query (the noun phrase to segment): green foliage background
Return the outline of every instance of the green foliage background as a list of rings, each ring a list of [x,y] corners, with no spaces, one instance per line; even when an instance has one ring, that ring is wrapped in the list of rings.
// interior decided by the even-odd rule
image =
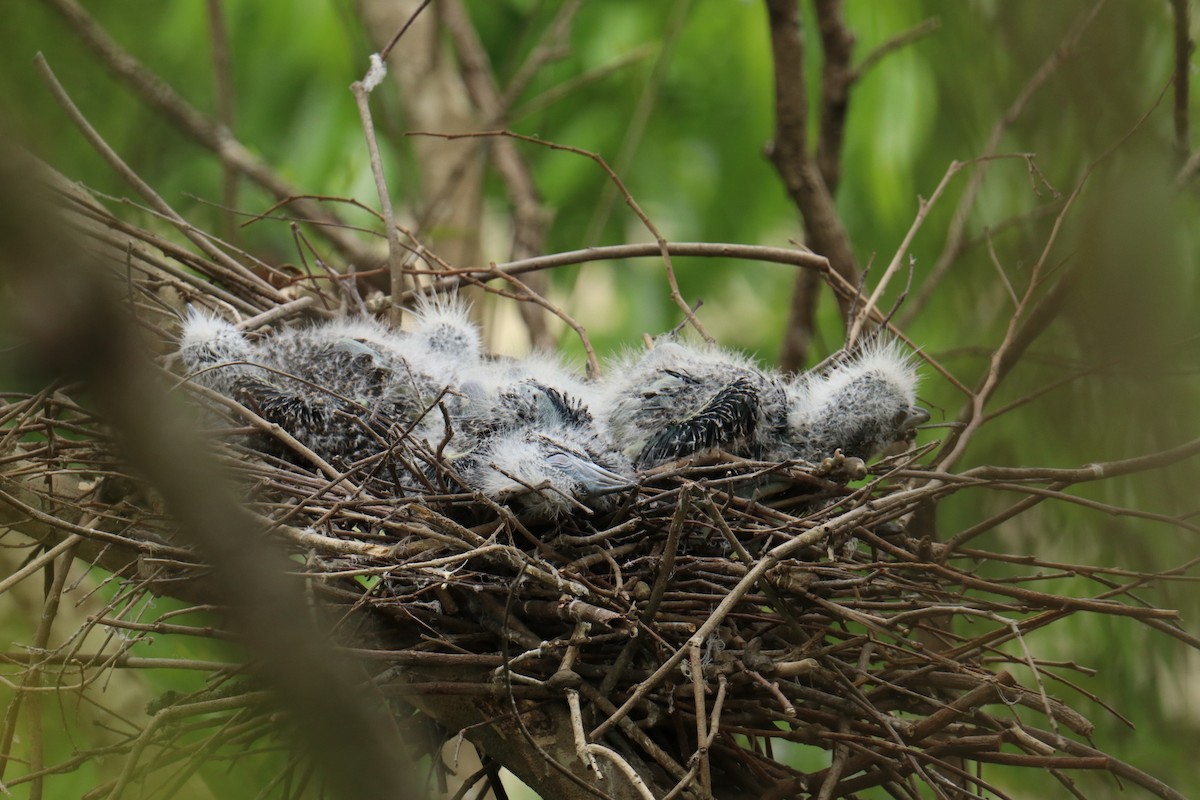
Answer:
[[[1152,452],[1193,439],[1199,433],[1197,260],[1200,212],[1195,184],[1177,191],[1172,180],[1181,163],[1172,128],[1172,19],[1168,2],[1112,3],[1101,9],[1075,50],[1004,134],[998,152],[1033,153],[1047,183],[1068,195],[1095,160],[1133,131],[1094,171],[1059,232],[1053,232],[1060,203],[1020,159],[994,161],[967,221],[971,244],[906,332],[969,387],[977,385],[1014,309],[996,264],[1020,293],[1043,248],[1053,269],[1078,271],[1064,310],[1028,353],[989,408],[999,409],[1075,370],[1083,374],[986,425],[961,464],[1072,466]],[[568,55],[541,70],[518,102],[512,129],[603,154],[668,239],[782,245],[804,233],[763,148],[772,136],[772,75],[764,6],[747,0],[608,0],[584,4],[574,26]],[[861,261],[881,271],[951,162],[978,156],[1001,116],[1090,3],[1017,1],[851,0],[845,9],[859,56],[933,15],[941,29],[889,55],[865,75],[852,94],[837,205]],[[361,130],[348,85],[365,71],[370,46],[350,3],[256,0],[225,4],[237,95],[235,134],[293,183],[311,192],[375,201]],[[93,60],[42,2],[7,3],[0,26],[0,121],[63,173],[115,198],[131,195],[65,119],[32,69],[32,55],[41,50],[93,124],[138,173],[196,226],[218,230],[221,171],[215,160],[138,102]],[[1200,794],[1193,754],[1200,752],[1200,654],[1129,620],[1078,615],[1028,639],[1035,653],[1097,669],[1095,677],[1068,676],[1080,686],[1048,685],[1098,723],[1096,745],[1158,776],[1184,793]],[[1200,556],[1195,535],[1162,524],[1046,503],[976,541],[981,548],[1132,569],[1165,569]],[[680,259],[677,264],[684,297],[705,299],[700,317],[722,343],[777,358],[794,274],[782,266]],[[659,265],[648,260],[568,269],[554,274],[555,294],[587,328],[603,354],[678,324]],[[87,5],[117,40],[204,111],[216,108],[208,28],[202,3],[146,4],[106,0]],[[552,217],[547,251],[649,239],[619,199],[609,202],[606,177],[585,158],[522,144]],[[469,5],[502,84],[518,67],[559,5],[535,0],[476,0]],[[1199,476],[1193,464],[1072,490],[1102,502],[1172,514],[1196,514]],[[392,188],[401,204],[421,198],[400,105],[385,87],[374,98]],[[970,171],[963,171],[930,215],[912,247],[916,288],[940,254],[953,211]],[[941,504],[937,525],[945,537],[1014,503],[1015,497],[966,493]],[[1200,605],[1193,582],[1182,580],[1145,589],[1143,601],[1181,610],[1185,628],[1196,634]],[[297,263],[287,225],[265,222],[242,231],[247,246],[275,261]],[[259,776],[207,766],[188,791],[252,798]],[[186,677],[149,673],[121,683],[136,705],[188,682]],[[923,393],[940,418],[954,419],[964,397],[930,371]],[[617,164],[638,99],[655,92],[645,130],[627,163]],[[1049,779],[988,767],[984,777],[1029,797]],[[826,295],[820,309],[821,357],[841,343],[836,307]],[[9,642],[29,642],[35,620],[11,606],[0,618]],[[1088,797],[1116,796],[1119,787],[1104,775],[1080,775],[1077,783]],[[210,645],[160,636],[152,652],[187,656]],[[101,779],[87,767],[55,784],[72,797]],[[598,77],[553,103],[541,104],[542,93],[592,71]],[[270,206],[270,199],[243,181],[238,207],[252,213]],[[500,226],[485,237],[485,258],[505,261],[507,241]],[[810,96],[817,97],[821,52],[808,30]],[[1130,719],[1130,728],[1079,692],[1095,694]],[[489,208],[505,209],[503,188],[489,180]],[[1056,591],[1096,591],[1047,579]],[[65,737],[54,744],[63,758],[76,744]],[[562,347],[578,355],[579,344],[564,334]]]

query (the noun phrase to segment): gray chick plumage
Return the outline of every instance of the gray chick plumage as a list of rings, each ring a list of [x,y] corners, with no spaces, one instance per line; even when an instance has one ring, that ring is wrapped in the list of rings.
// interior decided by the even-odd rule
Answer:
[[[343,323],[329,323],[281,331],[252,343],[226,321],[194,314],[185,323],[181,344],[182,359],[196,381],[238,401],[272,423],[281,427],[322,459],[342,469],[373,456],[378,463],[401,453],[396,445],[422,425],[427,413],[445,387],[431,377],[417,361],[407,358],[386,327],[358,324],[350,336]],[[253,444],[264,452],[297,462],[300,457],[269,437],[261,437]],[[402,479],[392,462],[386,471],[391,480],[412,484],[412,470],[405,466]]]
[[[616,469],[628,472],[628,465],[605,449],[575,389],[576,377],[545,359],[499,362],[482,358],[481,336],[460,303],[435,302],[420,306],[412,332],[399,332],[371,320],[353,319],[284,330],[253,343],[223,320],[196,314],[186,322],[180,346],[184,364],[199,382],[242,403],[285,430],[324,459],[342,469],[371,458],[375,484],[400,493],[434,487],[447,466],[467,488],[504,502],[517,497],[518,506],[532,517],[553,518],[580,506],[580,500],[630,485]],[[294,458],[270,442],[258,443],[268,453]]]
[[[601,431],[642,470],[714,448],[742,457],[776,461],[799,460],[817,463],[837,452],[867,460],[896,442],[911,438],[916,426],[928,419],[928,413],[914,405],[917,383],[916,367],[895,342],[874,338],[823,373],[810,373],[791,379],[764,368],[739,353],[711,345],[693,345],[671,341],[660,343],[650,351],[625,357],[610,365],[596,402]]]
[[[450,461],[470,485],[494,499],[510,499],[530,517],[546,519],[567,515],[580,507],[606,508],[614,492],[631,486],[632,464],[599,435],[592,414],[582,398],[586,393],[584,381],[551,357],[535,354],[523,359],[497,359],[484,362],[468,372],[460,388],[469,400],[456,421],[460,432],[454,445],[462,452]]]
[[[789,443],[793,450],[792,457],[816,463],[841,451],[843,455],[867,460],[885,451],[898,442],[908,441],[915,435],[916,427],[929,419],[928,412],[915,405],[918,377],[914,360],[905,354],[898,342],[873,337],[856,351],[844,357],[823,373],[809,373],[800,377],[789,386]]]
[[[765,371],[744,355],[712,345],[693,345],[668,340],[643,353],[625,356],[607,367],[607,378],[597,392],[601,431],[640,468],[648,468],[713,448],[748,458],[774,458],[787,432],[787,391],[783,377]]]

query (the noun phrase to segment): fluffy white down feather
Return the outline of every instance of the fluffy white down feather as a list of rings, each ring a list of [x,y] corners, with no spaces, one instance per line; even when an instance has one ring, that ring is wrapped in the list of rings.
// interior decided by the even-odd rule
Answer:
[[[232,324],[221,318],[203,311],[191,309],[184,321],[180,341],[180,355],[189,378],[199,384],[227,396],[233,396],[239,384],[248,378],[260,378],[264,371],[252,365],[255,360],[254,347],[247,337]]]
[[[907,437],[916,425],[928,419],[928,413],[915,406],[919,378],[915,362],[898,341],[877,337],[865,342],[858,351],[843,358],[822,374],[809,373],[796,379],[789,387],[789,438],[794,443],[796,457],[815,461],[841,450],[847,455],[868,459]]]

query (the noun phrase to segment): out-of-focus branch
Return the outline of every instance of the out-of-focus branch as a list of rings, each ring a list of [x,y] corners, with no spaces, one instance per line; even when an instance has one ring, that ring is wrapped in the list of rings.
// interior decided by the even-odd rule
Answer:
[[[1041,333],[1056,315],[1069,290],[1069,280],[1073,278],[1079,267],[1074,266],[1037,302],[1038,293],[1047,277],[1049,259],[1064,225],[1068,213],[1077,201],[1095,170],[1126,143],[1145,123],[1165,96],[1169,83],[1152,104],[1127,131],[1089,164],[1063,204],[1036,262],[1028,272],[1028,281],[1008,324],[1004,337],[992,354],[987,372],[960,413],[959,422],[964,423],[947,437],[937,461],[938,469],[946,469],[961,457],[969,441],[987,419],[984,408],[1005,376],[1018,362],[1021,354]]]
[[[1174,20],[1174,46],[1175,50],[1174,91],[1174,127],[1176,148],[1181,157],[1186,158],[1190,152],[1189,115],[1190,58],[1193,48],[1190,36],[1189,0],[1171,0]]]
[[[511,139],[502,138],[491,141],[492,162],[503,180],[513,211],[512,256],[513,260],[531,257],[544,251],[546,226],[548,218],[528,164]],[[458,0],[448,0],[440,7],[447,28],[453,38],[462,66],[463,83],[480,115],[490,127],[506,125],[508,109],[499,88],[484,46],[464,5]],[[534,346],[550,350],[555,344],[543,311],[538,307],[524,303],[519,307]],[[537,294],[544,295],[548,284],[544,276],[538,275],[530,286]],[[578,3],[567,6],[578,8]]]
[[[867,70],[888,54],[940,27],[937,19],[928,20],[888,41],[868,55],[859,67],[851,65],[855,37],[845,23],[842,0],[814,0],[813,6],[823,52],[818,128],[818,139],[811,155],[806,143],[809,110],[805,87],[803,39],[797,3],[768,1],[775,65],[777,125],[771,156],[804,222],[809,246],[828,257],[835,271],[851,285],[858,283],[858,270],[851,243],[832,202],[840,182],[840,165],[851,89]],[[819,285],[811,273],[797,275],[781,357],[781,366],[790,372],[803,367],[810,340],[814,333]],[[838,303],[852,342],[857,330],[849,318],[853,305],[839,295]]]
[[[220,265],[231,278],[269,298],[278,300],[283,298],[275,289],[218,247],[205,235],[195,229],[166,203],[149,185],[133,172],[82,115],[59,82],[40,52],[35,58],[36,66],[51,90],[56,100],[96,151],[159,213],[177,227],[179,231],[202,251]]]
[[[669,18],[657,45],[653,67],[639,94],[635,105],[629,115],[619,149],[614,159],[614,170],[623,175],[629,167],[640,145],[648,122],[671,64],[676,44],[688,18],[691,0],[675,0]],[[618,194],[612,184],[606,184],[601,192],[584,234],[584,243],[592,243],[598,240],[611,215]]]
[[[228,38],[222,0],[207,0],[206,6],[208,15],[212,50],[213,71],[216,90],[218,120],[232,136],[234,128],[235,100]],[[221,216],[224,238],[234,242],[238,233],[235,214],[237,203],[239,173],[234,163],[222,162],[223,208]]]
[[[482,131],[470,134],[450,135],[426,132],[411,132],[415,136],[434,136],[447,139],[505,137],[538,145],[554,150],[568,152],[588,158],[598,165],[617,189],[627,205],[656,240],[663,261],[671,298],[681,310],[689,323],[707,342],[713,340],[686,301],[682,296],[671,259],[671,251],[668,243],[650,218],[636,201],[616,172],[609,166],[602,156],[597,153],[506,130],[495,131]]]
[[[1196,174],[1200,173],[1200,151],[1196,151],[1188,160],[1177,176],[1176,181],[1178,186],[1183,187],[1194,178]]]
[[[923,37],[940,29],[942,21],[937,17],[931,17],[882,43],[864,57],[854,70],[854,81],[859,80],[886,56],[895,51]]]
[[[842,0],[815,0],[814,5],[824,56],[821,79],[821,95],[819,129],[816,156],[822,177],[831,196],[835,195],[840,181],[840,165],[850,88],[857,77],[857,71],[850,65],[855,38],[845,23]]]
[[[1015,158],[1023,159],[1032,166],[1032,155],[1019,153],[985,156],[965,162],[953,161],[928,200],[920,198],[918,212],[897,251],[877,282],[875,287],[860,309],[856,310],[854,318],[850,323],[847,338],[848,345],[852,345],[864,330],[864,324],[869,320],[889,282],[902,268],[904,257],[908,252],[914,238],[922,226],[931,209],[940,198],[955,175],[966,166],[974,165],[980,168],[989,161],[998,159]]]
[[[28,368],[82,381],[118,434],[122,452],[136,470],[152,480],[180,528],[180,537],[196,546],[213,569],[213,583],[229,610],[230,621],[263,677],[273,689],[340,793],[347,797],[414,796],[415,783],[409,781],[397,753],[402,743],[393,721],[354,687],[348,670],[308,614],[299,580],[288,576],[288,562],[265,538],[214,464],[205,444],[165,400],[163,389],[148,368],[148,355],[111,295],[103,271],[63,227],[32,163],[6,154],[0,169],[0,261],[16,299],[14,310],[28,341]]]
[[[478,130],[480,122],[455,59],[446,44],[441,18],[442,3],[436,3],[408,25],[424,0],[359,0],[357,7],[367,33],[378,48],[384,48],[404,26],[410,26],[387,55],[386,62],[404,112],[406,128],[435,128],[457,132]],[[409,202],[416,205],[416,230],[426,247],[452,266],[481,262],[480,235],[483,221],[482,202],[483,161],[475,143],[415,141],[412,146],[415,158],[413,187],[420,187]]]

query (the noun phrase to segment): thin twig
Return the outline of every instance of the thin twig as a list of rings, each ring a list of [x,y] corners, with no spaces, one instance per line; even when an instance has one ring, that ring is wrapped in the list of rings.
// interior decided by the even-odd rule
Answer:
[[[229,44],[222,0],[207,0],[206,5],[212,48],[212,59],[220,124],[232,135],[234,128],[235,101],[229,50]],[[236,165],[231,162],[222,162],[223,201],[226,211],[222,216],[225,238],[231,241],[238,233],[233,211],[237,205],[239,174]]]
[[[703,796],[712,797],[712,783],[708,749],[709,745],[707,730],[704,672],[698,643],[694,643],[689,650],[690,677],[692,685],[697,748],[694,757],[699,765],[699,778]]]
[[[409,285],[404,273],[405,265],[405,255],[395,223],[394,213],[371,116],[369,101],[369,95],[382,76],[369,73],[364,79],[353,82],[350,87],[358,109],[370,160],[371,169],[375,182],[388,244],[388,268],[390,276],[390,322],[398,330],[402,324],[403,310],[401,300]],[[382,60],[374,60],[372,66],[372,71],[383,71]]]
[[[995,154],[999,148],[1005,133],[1020,117],[1036,93],[1061,67],[1074,53],[1079,41],[1104,4],[1104,0],[1100,0],[1079,15],[1061,41],[1020,91],[995,124],[981,152],[983,156]],[[941,252],[926,276],[925,280],[899,319],[899,326],[906,329],[926,306],[964,246],[967,221],[983,184],[988,166],[986,162],[974,171],[965,188],[956,208]]]
[[[1028,163],[1033,155],[1026,153],[990,155],[964,161],[952,161],[929,199],[919,198],[918,211],[913,222],[892,259],[883,273],[869,297],[850,325],[846,340],[846,348],[852,348],[863,331],[866,322],[895,273],[901,269],[912,242],[932,208],[936,204],[955,175],[965,167],[1002,159],[1020,159]]]
[[[934,16],[926,19],[911,28],[892,37],[879,45],[864,57],[854,69],[854,79],[858,81],[884,58],[894,52],[928,35],[937,31],[941,28],[941,18]]]

